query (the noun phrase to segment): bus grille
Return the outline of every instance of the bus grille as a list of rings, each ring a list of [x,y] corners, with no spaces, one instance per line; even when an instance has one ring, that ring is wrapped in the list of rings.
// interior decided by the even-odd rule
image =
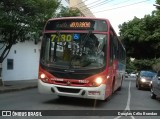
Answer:
[[[80,89],[75,89],[67,88],[57,87],[58,91],[60,92],[73,93],[79,93],[80,91]]]
[[[84,79],[88,77],[94,75],[92,74],[82,74],[72,73],[68,73],[64,72],[66,73],[60,72],[52,72],[52,75],[58,78],[71,79],[75,79],[79,80],[80,79]]]

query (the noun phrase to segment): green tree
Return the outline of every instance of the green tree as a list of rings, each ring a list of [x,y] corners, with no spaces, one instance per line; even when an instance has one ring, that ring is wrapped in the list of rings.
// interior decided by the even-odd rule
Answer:
[[[157,21],[160,21],[160,16],[158,16],[154,14],[151,15],[146,15],[144,18],[140,19],[135,17],[133,20],[126,23],[126,22],[119,26],[120,30],[120,35],[121,39],[122,39],[127,51],[127,56],[131,57],[135,57],[137,59],[149,59],[157,57],[160,57],[160,41],[159,43],[160,35],[160,22]]]
[[[151,15],[146,15],[142,18],[141,19],[136,17],[134,17],[134,19],[127,22],[122,23],[124,24],[119,25],[120,31],[120,37],[122,40],[126,48],[126,51],[127,57],[132,57],[136,58],[134,65],[138,70],[141,69],[147,69],[151,68],[154,63],[155,65],[156,60],[160,57],[160,21],[160,8],[158,7],[157,6],[157,10],[153,11]],[[159,4],[160,4],[160,0],[157,0],[156,3]],[[130,65],[129,67],[131,67]]]
[[[160,71],[160,58],[158,58],[154,63],[152,66],[153,70],[158,71],[156,72]]]
[[[47,20],[55,15],[57,8],[59,7],[60,1],[56,0],[1,0],[0,3],[0,42],[1,44],[0,45],[4,47],[2,49],[1,47],[0,64],[0,78],[1,76],[1,70],[2,72],[1,65],[2,63],[7,56],[12,46],[13,45],[19,42],[24,42],[22,41],[33,39],[37,39],[42,31],[44,24],[46,21]],[[0,79],[0,83],[2,86],[2,79]]]
[[[57,17],[74,17],[82,15],[81,14],[80,10],[76,8],[75,9],[67,7],[61,6],[60,11],[57,15]]]

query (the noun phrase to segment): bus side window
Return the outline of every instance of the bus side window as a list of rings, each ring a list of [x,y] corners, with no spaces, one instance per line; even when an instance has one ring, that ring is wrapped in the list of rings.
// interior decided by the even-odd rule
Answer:
[[[114,35],[110,34],[110,46],[109,44],[110,48],[110,60],[109,64],[112,65],[114,57],[114,53],[113,40],[113,36]]]
[[[110,65],[112,65],[113,61],[113,60],[118,59],[118,41],[117,37],[113,31],[111,29],[110,38]]]
[[[115,34],[114,39],[114,49],[115,53],[114,51],[115,57],[115,59],[118,59],[118,40]]]

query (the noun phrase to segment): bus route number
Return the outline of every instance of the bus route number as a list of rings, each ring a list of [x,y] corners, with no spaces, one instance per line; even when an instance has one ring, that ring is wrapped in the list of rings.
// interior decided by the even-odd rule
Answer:
[[[63,34],[59,36],[55,34],[52,34],[51,37],[51,41],[53,42],[57,42],[55,41],[60,42],[71,42],[72,40],[72,35],[70,34]]]

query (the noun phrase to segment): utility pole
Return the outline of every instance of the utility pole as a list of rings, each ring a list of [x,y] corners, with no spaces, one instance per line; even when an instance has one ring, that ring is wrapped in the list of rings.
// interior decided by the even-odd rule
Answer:
[[[2,59],[1,59],[1,56],[0,56],[0,86],[3,86],[4,84],[3,84],[3,80],[2,80],[2,62],[1,62]],[[0,35],[0,45],[2,45],[5,41],[4,41],[1,39],[2,36]],[[2,28],[0,28],[0,34],[1,34],[2,31]],[[0,55],[1,55],[1,54]]]

